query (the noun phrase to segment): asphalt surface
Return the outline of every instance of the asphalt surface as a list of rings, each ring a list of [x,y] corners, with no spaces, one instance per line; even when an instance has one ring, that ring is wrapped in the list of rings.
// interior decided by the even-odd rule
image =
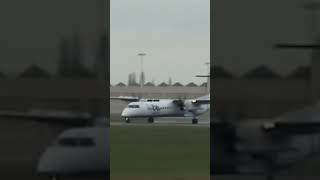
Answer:
[[[188,127],[209,128],[210,126],[210,122],[200,122],[197,124],[193,124],[190,122],[179,122],[173,121],[167,120],[169,121],[154,121],[154,123],[136,123],[132,122],[128,123],[122,122],[111,122],[111,127],[114,126],[175,126]]]
[[[209,117],[205,116],[199,117],[198,124],[192,124],[192,122],[191,117],[164,117],[154,118],[154,123],[149,123],[147,122],[147,118],[131,118],[131,122],[130,123],[126,123],[123,118],[120,117],[120,115],[111,115],[110,122],[111,127],[114,126],[166,126],[185,127],[194,127],[209,128],[210,126],[210,122]]]

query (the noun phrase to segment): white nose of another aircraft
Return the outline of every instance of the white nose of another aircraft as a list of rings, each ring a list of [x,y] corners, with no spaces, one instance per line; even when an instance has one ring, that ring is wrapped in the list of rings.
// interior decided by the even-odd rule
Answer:
[[[139,116],[141,114],[139,109],[134,109],[126,107],[122,112],[121,115],[123,117],[130,117]]]
[[[131,111],[127,108],[126,108],[122,111],[121,116],[124,117],[129,117],[131,113],[128,112]]]
[[[144,109],[143,109],[141,104],[130,104],[125,108],[124,109],[121,114],[122,117],[140,117],[145,115],[146,113]]]

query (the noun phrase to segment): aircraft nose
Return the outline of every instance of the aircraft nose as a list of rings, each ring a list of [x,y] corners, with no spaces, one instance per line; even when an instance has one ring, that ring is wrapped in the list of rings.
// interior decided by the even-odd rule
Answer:
[[[129,115],[128,110],[126,107],[122,112],[121,115],[123,117],[125,117]]]

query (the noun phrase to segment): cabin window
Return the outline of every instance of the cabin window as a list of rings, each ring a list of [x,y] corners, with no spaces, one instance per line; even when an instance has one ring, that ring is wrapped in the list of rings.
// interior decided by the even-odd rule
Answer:
[[[77,146],[77,142],[75,138],[61,138],[63,139],[59,140],[59,145],[66,146],[73,146],[71,147]]]
[[[138,105],[128,105],[128,108],[140,108],[140,106]]]
[[[92,138],[82,138],[80,139],[79,140],[79,145],[82,147],[94,146],[95,144]]]
[[[92,138],[86,137],[81,137],[79,138],[63,138],[59,140],[58,144],[62,146],[73,147],[90,147],[95,145],[95,144]]]

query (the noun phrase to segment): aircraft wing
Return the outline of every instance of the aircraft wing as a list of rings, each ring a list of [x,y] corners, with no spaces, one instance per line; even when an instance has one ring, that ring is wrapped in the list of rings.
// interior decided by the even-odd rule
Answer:
[[[210,104],[210,100],[206,100],[194,99],[196,100],[192,100],[191,102],[196,105],[206,104]]]
[[[191,100],[191,103],[197,106],[203,104],[209,104],[210,102],[210,100],[200,99],[193,99],[195,100]],[[185,105],[185,101],[180,99],[176,99],[172,101],[174,104],[181,108],[181,110],[183,110]]]
[[[195,99],[191,100],[191,103],[195,105],[208,104],[210,104],[210,94],[206,95],[201,97],[199,97]]]
[[[310,122],[305,121],[307,122],[272,122],[263,124],[262,128],[265,132],[269,133],[273,133],[289,135],[300,134],[320,134],[320,122],[314,122],[308,121]]]
[[[125,101],[130,102],[135,102],[140,100],[140,98],[139,97],[127,96],[119,96],[117,97],[110,97],[110,99],[116,99]]]
[[[285,134],[312,134],[319,133],[320,135],[320,103],[318,103],[311,106],[308,106],[301,109],[297,111],[289,112],[275,119],[272,122],[264,123],[262,127],[266,132],[275,132]]]

